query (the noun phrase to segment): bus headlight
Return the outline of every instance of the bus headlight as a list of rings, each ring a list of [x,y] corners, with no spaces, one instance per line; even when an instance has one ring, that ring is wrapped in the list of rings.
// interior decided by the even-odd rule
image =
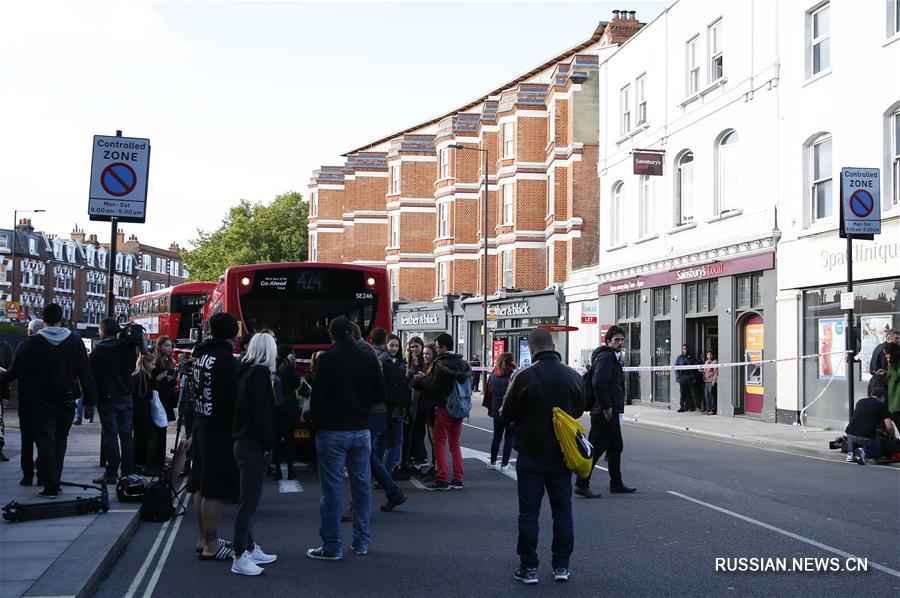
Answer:
[[[371,288],[374,288],[376,281],[374,277],[368,277],[366,281],[367,285]]]
[[[242,277],[240,282],[242,286],[248,286],[251,284],[251,280],[249,277],[245,276],[246,277]]]

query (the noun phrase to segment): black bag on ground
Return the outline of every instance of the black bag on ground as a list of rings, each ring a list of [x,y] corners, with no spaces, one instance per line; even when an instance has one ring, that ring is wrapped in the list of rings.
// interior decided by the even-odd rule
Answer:
[[[155,480],[146,485],[140,511],[140,518],[142,521],[159,522],[164,522],[169,520],[176,512],[173,502],[172,488],[170,483],[164,480]]]

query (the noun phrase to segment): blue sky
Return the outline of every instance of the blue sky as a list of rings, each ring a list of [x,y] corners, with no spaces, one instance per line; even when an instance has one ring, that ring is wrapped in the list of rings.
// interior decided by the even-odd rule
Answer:
[[[138,2],[2,3],[0,13],[0,226],[10,227],[13,209],[45,208],[34,223],[46,231],[66,234],[75,223],[108,239],[108,224],[89,222],[86,215],[92,135],[123,130],[125,135],[152,139],[147,224],[125,226],[145,242],[167,246],[171,240],[185,245],[198,228],[216,228],[228,207],[241,199],[264,201],[291,189],[305,193],[311,171],[320,165],[337,162],[341,153],[460,106],[589,37],[600,20],[609,20],[613,9],[636,10],[638,19],[649,22],[667,3],[633,1],[629,2],[315,2]]]

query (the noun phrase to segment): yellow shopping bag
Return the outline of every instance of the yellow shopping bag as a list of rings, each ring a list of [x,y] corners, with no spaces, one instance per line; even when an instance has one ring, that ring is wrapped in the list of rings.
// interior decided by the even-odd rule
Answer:
[[[559,407],[553,407],[552,414],[554,431],[560,445],[566,467],[581,478],[586,478],[590,474],[593,464],[592,456],[593,448],[585,435],[585,429],[580,423]]]

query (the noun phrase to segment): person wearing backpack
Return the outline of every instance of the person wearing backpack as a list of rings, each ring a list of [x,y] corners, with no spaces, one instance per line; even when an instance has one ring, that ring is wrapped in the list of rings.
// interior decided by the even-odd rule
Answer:
[[[583,414],[581,377],[575,370],[562,363],[560,354],[556,352],[550,332],[538,328],[528,334],[528,343],[533,365],[518,369],[513,375],[500,412],[502,418],[516,425],[515,447],[518,452],[516,468],[519,509],[517,552],[521,563],[513,577],[525,584],[538,584],[538,560],[537,551],[540,513],[543,495],[546,488],[553,520],[552,563],[554,581],[568,581],[570,559],[574,546],[574,525],[572,511],[572,473],[566,466],[562,450],[553,426],[553,410],[556,406],[573,418],[578,418]]]
[[[442,491],[451,489],[462,490],[464,474],[460,443],[462,428],[462,420],[466,417],[471,406],[472,371],[469,365],[460,354],[451,353],[454,343],[453,338],[448,333],[442,333],[436,338],[437,356],[430,374],[419,373],[413,379],[413,387],[434,398],[437,404],[434,433],[434,455],[436,466],[436,480],[426,489]],[[446,450],[448,444],[453,468],[453,478],[449,480],[449,475]]]
[[[618,358],[618,353],[622,351],[625,338],[624,329],[615,325],[610,327],[605,336],[606,345],[599,347],[593,351],[591,358],[590,394],[593,399],[592,403],[584,405],[591,410],[591,427],[589,439],[594,448],[593,455],[594,467],[601,455],[606,451],[610,480],[610,493],[635,493],[635,489],[624,485],[622,481],[621,468],[621,457],[623,446],[621,427],[621,416],[624,412],[624,378],[622,366]],[[590,476],[576,480],[575,493],[586,498],[599,498],[601,494],[590,491]]]
[[[60,482],[67,445],[67,440],[74,418],[79,382],[87,405],[97,404],[96,389],[84,344],[66,328],[60,326],[63,312],[59,304],[51,303],[44,308],[43,317],[46,326],[21,344],[9,370],[0,374],[0,384],[19,380],[19,395],[30,398],[31,422],[39,455],[39,477],[45,488],[37,495],[43,498],[56,498],[60,493]]]

